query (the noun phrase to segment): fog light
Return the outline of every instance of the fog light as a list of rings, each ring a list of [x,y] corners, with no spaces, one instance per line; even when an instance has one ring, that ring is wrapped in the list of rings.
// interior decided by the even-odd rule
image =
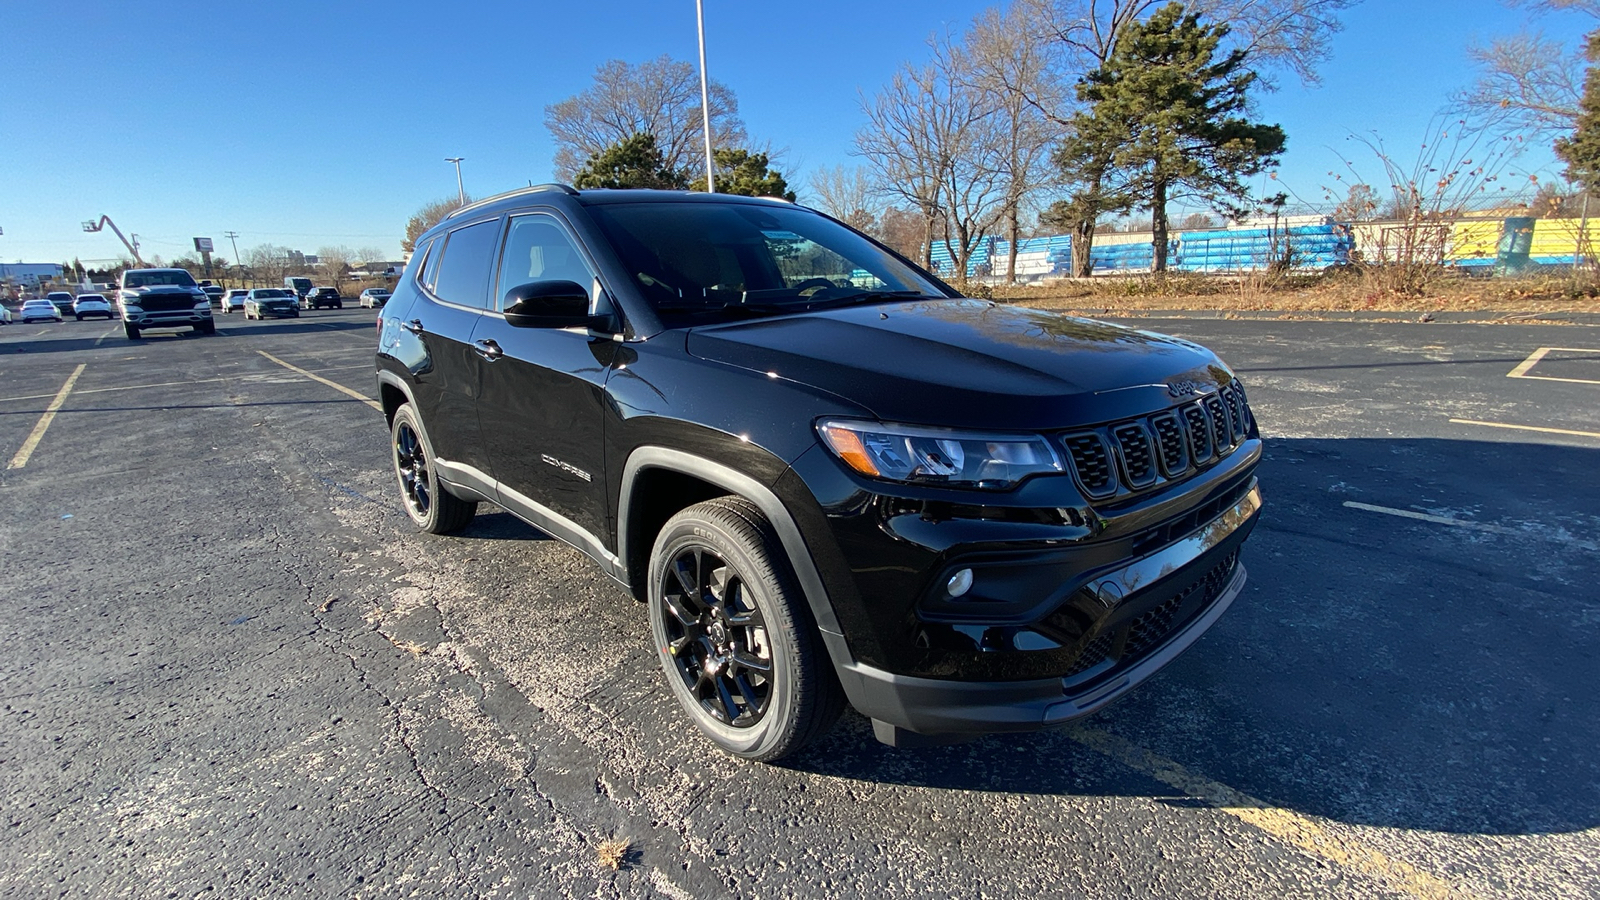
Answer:
[[[958,598],[966,594],[970,589],[973,583],[973,573],[971,569],[964,568],[952,575],[947,582],[947,593],[952,598]]]

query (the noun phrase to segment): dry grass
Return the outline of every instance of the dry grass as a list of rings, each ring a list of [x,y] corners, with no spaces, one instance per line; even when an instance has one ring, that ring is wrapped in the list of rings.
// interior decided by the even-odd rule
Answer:
[[[628,862],[628,857],[632,847],[631,842],[625,839],[609,839],[600,842],[596,848],[598,862],[614,870],[621,870]]]
[[[1488,317],[1556,313],[1600,313],[1600,278],[1585,272],[1576,283],[1569,274],[1490,278],[1442,277],[1432,282],[1424,295],[1407,295],[1381,289],[1376,278],[1356,272],[1313,276],[1206,276],[1178,273],[1165,276],[1104,277],[1088,280],[1060,280],[1038,285],[992,287],[993,299],[1046,309],[1094,310],[1102,314],[1127,310],[1183,309],[1302,312],[1376,311],[1401,313],[1478,312]]]

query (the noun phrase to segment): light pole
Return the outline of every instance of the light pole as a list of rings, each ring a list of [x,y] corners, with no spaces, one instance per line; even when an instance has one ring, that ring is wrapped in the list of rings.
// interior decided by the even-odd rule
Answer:
[[[459,205],[465,206],[466,202],[460,168],[460,163],[465,159],[461,157],[456,157],[452,158],[446,158],[445,162],[454,163],[458,181],[458,193]]]
[[[698,28],[704,141],[705,145],[707,190],[711,193],[715,193],[712,139],[709,112],[708,87],[704,29],[703,0],[696,0]]]

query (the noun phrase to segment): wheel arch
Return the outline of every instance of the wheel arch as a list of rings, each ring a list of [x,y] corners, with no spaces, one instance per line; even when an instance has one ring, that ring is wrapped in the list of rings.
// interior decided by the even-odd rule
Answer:
[[[673,448],[648,446],[635,449],[626,462],[622,479],[618,513],[618,554],[627,572],[634,595],[641,600],[646,599],[648,561],[657,534],[668,519],[683,508],[716,496],[735,495],[754,503],[765,516],[782,545],[784,553],[836,667],[851,661],[843,640],[841,629],[818,571],[799,527],[776,493],[751,476],[722,463]]]
[[[409,388],[400,377],[386,370],[379,370],[377,374],[380,401],[387,424],[392,425],[395,412],[403,405],[414,401]]]

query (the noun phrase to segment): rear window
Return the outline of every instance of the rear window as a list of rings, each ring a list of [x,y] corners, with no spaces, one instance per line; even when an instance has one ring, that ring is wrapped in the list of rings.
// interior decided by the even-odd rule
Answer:
[[[475,224],[449,232],[434,283],[434,293],[443,300],[462,305],[481,308],[487,306],[489,277],[499,232],[499,219]]]

